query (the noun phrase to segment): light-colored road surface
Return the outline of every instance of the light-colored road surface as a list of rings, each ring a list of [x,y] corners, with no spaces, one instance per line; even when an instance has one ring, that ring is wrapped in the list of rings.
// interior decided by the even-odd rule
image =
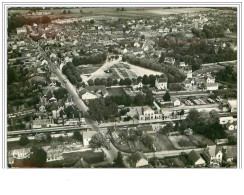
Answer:
[[[112,164],[117,157],[118,151],[113,145],[110,141],[109,145],[109,149],[105,149],[107,148],[102,147],[102,149],[106,156],[107,161]]]
[[[144,155],[148,158],[156,157],[161,158],[169,156],[174,156],[181,155],[182,151],[183,152],[187,154],[191,152],[193,150],[198,151],[202,151],[205,149],[203,148],[195,148],[193,149],[177,150],[161,151],[153,153],[144,153]]]
[[[122,56],[118,56],[120,57],[116,60],[108,61],[108,60],[97,70],[91,74],[91,76],[86,78],[86,80],[84,80],[85,82],[89,80],[90,79],[94,80],[95,79],[100,77],[98,76],[104,74],[104,71],[108,69],[113,66],[113,65],[118,63],[122,60]]]

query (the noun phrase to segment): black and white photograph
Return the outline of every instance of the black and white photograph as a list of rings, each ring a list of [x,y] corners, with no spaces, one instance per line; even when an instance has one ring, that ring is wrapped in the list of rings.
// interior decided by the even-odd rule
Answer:
[[[44,7],[24,6],[11,6],[7,8],[6,60],[7,78],[7,168],[237,168],[238,157],[237,152],[238,133],[237,68],[238,36],[237,7],[126,7],[116,7],[48,6]]]
[[[216,0],[215,2],[208,0],[203,2],[191,0],[151,1],[111,1],[89,0],[69,2],[64,0],[43,1],[19,0],[1,1],[1,66],[0,141],[0,193],[5,195],[50,194],[100,194],[136,195],[165,194],[194,194],[203,195],[207,193],[224,195],[241,194],[243,177],[242,122],[242,79],[243,75],[242,60],[243,55],[242,46],[243,6],[241,1]]]

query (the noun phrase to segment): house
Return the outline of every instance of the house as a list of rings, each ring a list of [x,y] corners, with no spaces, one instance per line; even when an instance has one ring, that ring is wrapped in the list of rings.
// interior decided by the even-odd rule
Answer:
[[[155,111],[148,106],[144,106],[146,107],[138,108],[137,109],[138,119],[141,120],[148,120],[159,119],[163,119],[163,113],[162,115],[161,111]]]
[[[37,119],[33,120],[32,127],[33,129],[38,128],[48,127],[55,126],[56,124],[55,125],[52,119],[45,119],[35,118]]]
[[[39,108],[39,111],[42,112],[46,112],[45,106],[43,105],[42,104]]]
[[[156,89],[161,90],[167,90],[167,79],[165,78],[156,78],[155,83],[155,85]]]
[[[142,82],[141,81],[137,81],[137,80],[133,82],[132,81],[132,86],[133,90],[141,89],[143,86]]]
[[[231,112],[232,113],[236,113],[237,111],[237,100],[228,100],[228,102],[227,103],[230,108]]]
[[[223,156],[223,152],[222,147],[214,145],[210,146],[207,146],[209,147],[205,148],[202,154],[204,159],[205,159],[208,164],[213,165],[220,165],[218,164],[222,163]]]
[[[192,79],[192,70],[191,69],[187,71],[187,79]]]
[[[92,92],[85,92],[85,93],[81,95],[82,100],[87,100],[87,101],[95,99],[99,98],[98,97],[98,96]]]
[[[173,106],[180,106],[181,104],[180,100],[178,98],[174,97],[171,98],[171,104],[172,102]]]
[[[183,83],[185,88],[188,89],[190,89],[192,86],[191,80],[190,79],[186,79]]]
[[[97,134],[97,132],[95,131],[87,131],[83,132],[83,145],[85,146],[89,146],[89,143],[93,135]]]
[[[233,162],[237,157],[237,147],[235,146],[226,146],[224,148],[223,146],[224,155],[224,159],[227,160],[225,161],[230,163]]]
[[[220,117],[219,120],[219,124],[224,125],[229,123],[233,123],[233,119],[234,120],[232,116],[229,116],[225,117]]]
[[[134,153],[130,156],[129,157],[128,159],[131,166],[131,167],[136,168],[145,167],[143,166],[148,166],[148,161],[144,155],[142,155],[144,154],[140,152],[136,152]]]
[[[27,30],[25,26],[24,27],[18,28],[16,28],[17,34],[26,34],[27,32]]]
[[[180,62],[179,67],[184,68],[189,66],[184,62]]]
[[[228,130],[235,130],[235,125],[232,123],[228,123],[226,126]]]
[[[73,98],[69,96],[66,100],[65,103],[66,108],[67,107],[73,105],[74,105]]]
[[[188,157],[192,163],[196,166],[205,166],[206,164],[205,160],[201,157],[199,153],[198,153],[194,150],[192,150],[188,155]]]
[[[205,84],[205,79],[203,78],[197,78],[196,80],[195,78],[195,83],[197,86],[201,86]]]
[[[206,80],[206,83],[215,83],[215,78],[211,76],[208,76]]]
[[[206,83],[206,89],[209,91],[213,91],[218,90],[218,83]]]
[[[97,95],[98,97],[102,97],[105,98],[108,94],[107,90],[105,86],[106,85],[99,85],[97,86],[86,86],[85,89],[87,92],[93,93]]]

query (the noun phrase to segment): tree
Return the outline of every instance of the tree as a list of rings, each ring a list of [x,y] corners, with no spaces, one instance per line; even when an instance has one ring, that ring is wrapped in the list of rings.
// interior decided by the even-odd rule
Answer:
[[[94,81],[90,79],[88,81],[88,85],[90,86],[94,86]]]
[[[35,147],[34,146],[31,150],[32,153],[30,157],[30,160],[33,165],[33,166],[38,167],[43,167],[46,163],[47,155],[46,151],[41,148]]]
[[[58,137],[58,141],[60,142],[64,142],[64,137],[62,135]]]
[[[134,104],[139,106],[143,106],[145,101],[145,96],[140,94],[136,94],[134,101]]]
[[[79,141],[83,141],[83,137],[81,133],[79,132],[81,131],[75,130],[73,134],[73,138]]]
[[[148,85],[150,82],[149,77],[146,75],[144,75],[142,79],[142,83],[145,85]]]
[[[172,123],[170,122],[168,123],[163,127],[162,132],[162,133],[166,134],[172,131],[173,129],[174,128]]]
[[[195,109],[191,109],[188,114],[186,118],[186,122],[188,126],[194,130],[197,128],[200,123],[200,116],[199,112]]]
[[[123,161],[123,157],[120,151],[119,151],[117,155],[117,157],[118,158],[114,159],[114,167],[119,168],[124,168],[125,166]]]
[[[170,95],[168,91],[167,90],[163,97],[163,100],[166,101],[170,101],[171,99]]]
[[[21,146],[25,146],[26,145],[30,142],[27,136],[26,135],[22,135],[19,141],[19,143]]]
[[[47,133],[46,138],[46,142],[50,143],[52,139],[51,133]]]
[[[219,122],[219,117],[220,117],[218,112],[217,111],[213,109],[213,110],[210,111],[209,115],[210,115],[209,119],[209,123],[212,123]]]
[[[142,136],[141,140],[144,145],[150,149],[153,150],[154,142],[154,138],[151,136],[147,134],[146,134]]]
[[[114,79],[113,81],[113,85],[117,85],[118,83],[117,79]]]
[[[96,84],[94,85],[101,85],[101,80],[98,78],[96,78],[94,83]]]
[[[185,113],[183,109],[182,109],[179,114],[180,114],[180,121],[181,119],[181,118],[184,114]]]
[[[107,147],[106,139],[105,138],[101,133],[96,133],[98,134],[93,135],[89,143],[90,147],[95,148],[99,148],[103,146]]]
[[[163,63],[165,60],[165,55],[162,51],[160,58],[159,59],[159,63]]]
[[[43,15],[41,18],[41,23],[46,24],[51,22],[51,20],[47,15]]]

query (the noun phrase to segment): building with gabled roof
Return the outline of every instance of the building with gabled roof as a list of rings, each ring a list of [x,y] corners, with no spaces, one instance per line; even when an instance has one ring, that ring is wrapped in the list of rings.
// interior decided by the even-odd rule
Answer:
[[[139,152],[136,152],[134,153],[128,158],[130,166],[136,168],[137,168],[141,167],[146,166],[148,165],[148,161],[146,157],[145,157],[143,153]]]
[[[192,150],[188,155],[188,157],[192,163],[196,166],[205,166],[206,163],[204,159],[201,157],[199,153],[198,153],[194,150]]]

